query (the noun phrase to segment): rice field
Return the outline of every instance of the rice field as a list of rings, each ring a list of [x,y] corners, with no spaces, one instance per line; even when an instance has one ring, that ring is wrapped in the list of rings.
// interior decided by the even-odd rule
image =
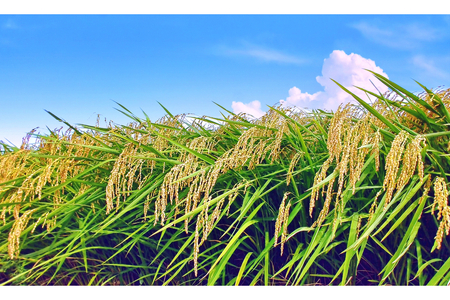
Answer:
[[[1,143],[0,161],[0,285],[345,285],[448,285],[450,281],[450,208],[448,204],[448,185],[450,165],[450,90],[430,90],[421,85],[423,92],[417,96],[380,75],[373,75],[391,90],[389,94],[380,95],[365,91],[377,99],[372,105],[352,94],[358,104],[343,105],[334,113],[318,110],[310,112],[275,106],[257,120],[243,114],[234,114],[223,107],[223,118],[202,117],[188,123],[185,115],[172,115],[168,110],[164,117],[153,123],[146,114],[140,118],[119,103],[120,111],[131,119],[128,125],[72,125],[50,113],[70,129],[50,131],[47,135],[28,135],[19,149]]]

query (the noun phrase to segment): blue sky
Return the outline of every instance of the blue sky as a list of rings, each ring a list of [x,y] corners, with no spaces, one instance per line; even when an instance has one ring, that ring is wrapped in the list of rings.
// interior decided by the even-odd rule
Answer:
[[[213,101],[232,111],[250,113],[258,117],[268,110],[267,105],[283,104],[314,108],[334,109],[341,103],[350,100],[329,79],[330,77],[347,86],[357,85],[374,90],[371,80],[379,89],[384,90],[363,68],[369,68],[386,75],[395,82],[412,91],[421,91],[414,79],[431,88],[442,86],[450,88],[450,15],[0,15],[0,140],[9,140],[18,146],[25,133],[36,127],[42,132],[62,126],[44,111],[48,110],[71,123],[96,124],[97,115],[123,125],[129,120],[114,109],[116,100],[140,116],[143,109],[154,122],[165,114],[158,101],[175,114],[190,113],[220,117],[221,110]]]

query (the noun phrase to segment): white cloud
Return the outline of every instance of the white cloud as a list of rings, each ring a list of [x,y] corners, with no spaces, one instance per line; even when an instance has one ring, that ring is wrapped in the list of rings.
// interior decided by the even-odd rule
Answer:
[[[292,87],[289,91],[289,96],[285,99],[280,100],[280,104],[285,107],[309,108],[310,109],[318,108],[330,111],[336,111],[340,104],[349,102],[358,103],[354,98],[335,83],[331,79],[335,80],[360,98],[370,103],[375,100],[373,96],[369,96],[364,92],[357,88],[357,86],[377,94],[387,92],[388,88],[380,82],[367,70],[371,70],[388,78],[388,75],[370,59],[365,58],[360,55],[352,53],[347,55],[343,50],[334,50],[328,58],[324,59],[322,70],[322,76],[316,76],[317,82],[323,86],[323,91],[318,91],[312,94],[302,92],[298,87]],[[244,112],[258,118],[262,116],[266,113],[261,110],[261,102],[256,100],[246,104],[239,102],[232,101],[232,108],[234,113]]]
[[[264,115],[266,113],[265,112],[261,110],[261,105],[260,101],[256,100],[246,104],[242,102],[237,102],[233,101],[232,104],[233,113],[237,114],[242,112],[243,113],[249,114],[256,118],[258,118]]]
[[[412,59],[413,64],[426,72],[428,76],[430,76],[438,78],[442,78],[446,79],[450,77],[449,73],[446,72],[437,67],[436,66],[434,62],[431,58],[427,58],[422,55],[415,55]]]
[[[388,77],[381,68],[377,66],[373,60],[367,59],[357,54],[352,53],[348,55],[343,51],[339,50],[334,50],[330,55],[330,57],[324,60],[322,71],[322,76],[316,77],[317,82],[324,87],[324,91],[319,91],[313,94],[306,93],[302,93],[300,89],[294,87],[289,90],[289,97],[279,102],[284,106],[294,106],[316,108],[320,108],[328,110],[336,110],[340,104],[350,102],[357,103],[352,96],[343,90],[330,79],[330,77],[364,100],[369,102],[375,99],[370,98],[362,91],[355,87],[360,87],[375,93],[379,91],[383,93],[387,91],[387,87],[382,84],[369,72],[364,69],[371,70],[384,76]]]
[[[286,100],[280,100],[280,103],[285,105],[288,106],[290,105],[297,106],[307,107],[309,102],[318,100],[323,93],[324,92],[317,92],[313,94],[306,93],[302,93],[301,90],[294,86],[294,87],[289,90],[289,97],[286,98]]]
[[[359,22],[350,26],[361,32],[363,36],[372,41],[392,48],[405,49],[412,49],[418,47],[421,43],[434,41],[443,38],[447,35],[445,30],[427,25],[427,24],[412,23],[406,24],[392,24],[392,23],[380,26],[374,25],[367,22]]]
[[[302,64],[306,61],[304,60],[292,55],[286,54],[276,50],[266,48],[248,43],[244,43],[243,47],[237,48],[233,48],[226,46],[222,46],[218,47],[218,53],[222,55],[233,56],[247,56],[255,58],[263,61],[270,62],[274,62],[296,64]]]

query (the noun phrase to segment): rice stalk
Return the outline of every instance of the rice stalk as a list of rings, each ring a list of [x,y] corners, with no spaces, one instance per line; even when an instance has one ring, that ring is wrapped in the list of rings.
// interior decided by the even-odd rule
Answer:
[[[340,277],[341,284],[385,284],[410,285],[448,282],[448,268],[450,217],[447,186],[450,163],[448,134],[450,95],[448,91],[428,90],[419,95],[412,94],[379,75],[373,74],[393,91],[384,95],[370,94],[378,99],[370,105],[358,98],[359,105],[341,106],[335,113],[317,110],[310,112],[274,106],[260,119],[249,118],[246,114],[232,114],[222,119],[204,117],[186,125],[186,115],[167,115],[152,124],[147,115],[141,119],[119,104],[132,122],[122,126],[110,122],[104,127],[84,125],[80,128],[71,125],[69,130],[56,129],[45,135],[38,134],[34,143],[29,142],[34,132],[25,138],[20,148],[3,146],[0,156],[0,200],[2,224],[0,231],[0,284],[103,284],[140,285],[267,284],[333,284]],[[434,197],[427,196],[434,179]],[[279,244],[281,256],[273,253]]]

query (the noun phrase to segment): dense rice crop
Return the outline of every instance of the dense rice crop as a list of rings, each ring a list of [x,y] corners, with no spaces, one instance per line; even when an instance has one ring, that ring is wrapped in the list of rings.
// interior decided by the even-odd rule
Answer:
[[[447,236],[450,230],[450,209],[448,205],[448,190],[450,154],[450,90],[425,91],[419,95],[411,93],[378,74],[373,74],[392,90],[389,94],[379,95],[365,91],[378,99],[372,106],[353,95],[360,105],[343,105],[334,113],[318,110],[308,112],[273,106],[261,119],[251,119],[243,114],[225,116],[221,119],[204,117],[187,124],[184,115],[173,116],[170,112],[157,122],[138,117],[121,105],[122,112],[131,118],[131,124],[121,126],[111,123],[106,127],[82,125],[75,127],[56,117],[70,127],[69,131],[55,130],[46,135],[39,135],[35,144],[25,139],[20,149],[3,145],[0,157],[0,285],[358,285],[447,285],[450,281],[450,247]]]

